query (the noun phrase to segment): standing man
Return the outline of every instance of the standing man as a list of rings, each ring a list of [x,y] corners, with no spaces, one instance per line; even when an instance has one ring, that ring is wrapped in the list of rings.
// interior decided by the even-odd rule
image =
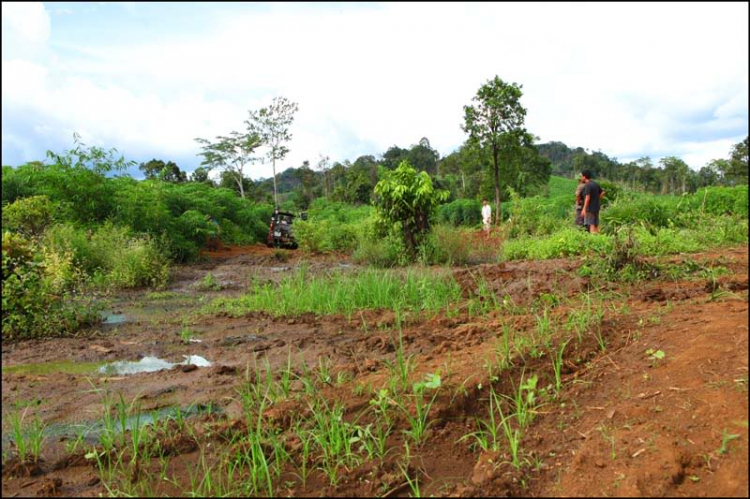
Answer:
[[[585,184],[582,194],[584,201],[582,212],[584,219],[584,224],[589,226],[589,232],[595,234],[599,234],[599,223],[600,199],[604,196],[604,192],[598,184],[591,179],[592,173],[588,170],[584,170],[581,174],[581,178]]]
[[[490,234],[491,212],[491,208],[486,199],[483,200],[482,215],[483,227],[488,239]]]

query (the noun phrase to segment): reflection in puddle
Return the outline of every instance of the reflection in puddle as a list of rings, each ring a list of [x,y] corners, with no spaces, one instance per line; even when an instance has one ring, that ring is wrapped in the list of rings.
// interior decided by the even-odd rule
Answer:
[[[147,356],[136,362],[132,361],[118,361],[102,366],[99,370],[100,373],[108,375],[129,375],[141,373],[153,372],[170,369],[177,365],[183,365],[192,364],[198,367],[210,367],[211,363],[203,357],[194,355],[185,356],[185,361],[177,364],[166,361],[157,357]]]
[[[118,324],[123,323],[127,321],[125,314],[112,314],[102,313],[103,324]]]

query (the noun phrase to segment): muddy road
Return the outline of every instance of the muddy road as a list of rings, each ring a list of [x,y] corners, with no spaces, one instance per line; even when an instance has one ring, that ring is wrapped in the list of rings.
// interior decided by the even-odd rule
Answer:
[[[443,384],[431,413],[434,421],[425,444],[412,448],[406,474],[419,477],[420,494],[459,496],[664,496],[748,496],[748,250],[746,246],[661,259],[676,266],[691,262],[704,270],[689,275],[628,283],[597,283],[579,275],[580,259],[485,264],[456,269],[434,268],[432,272],[454,276],[467,300],[476,295],[479,281],[485,283],[500,303],[484,314],[405,314],[402,328],[404,352],[414,359],[413,381],[439,371]],[[259,247],[226,249],[209,255],[208,262],[175,268],[166,290],[119,293],[109,300],[105,322],[72,338],[2,344],[3,450],[10,453],[9,412],[23,410],[28,418],[38,416],[50,429],[36,470],[4,466],[2,495],[95,496],[108,493],[92,461],[70,455],[69,444],[81,427],[93,428],[101,418],[103,389],[139,403],[142,412],[158,416],[179,406],[201,429],[201,442],[215,442],[206,427],[236,427],[244,418],[238,388],[267,366],[274,372],[289,364],[296,375],[307,369],[330,376],[319,388],[321,396],[340,402],[352,417],[367,407],[375,391],[386,386],[395,357],[396,315],[390,310],[371,310],[345,315],[276,317],[258,311],[241,316],[199,313],[213,298],[241,296],[252,285],[277,281],[304,266],[310,275],[358,272],[361,268],[342,255],[308,255]],[[509,395],[521,376],[537,375],[541,403],[521,442],[525,465],[510,467],[506,450],[482,451],[461,438],[477,430],[476,419],[487,416],[488,384]],[[399,469],[403,451],[394,451],[383,459],[348,467],[335,487],[317,470],[302,484],[291,463],[276,485],[275,495],[406,496],[412,492]],[[550,353],[520,348],[522,338],[538,336],[543,320],[557,326],[550,337],[572,331],[573,298],[594,291],[601,297],[597,326],[566,347],[556,396],[549,396],[556,381]],[[308,408],[293,398],[268,407],[265,421],[280,428],[293,458],[300,452],[289,423]],[[196,444],[176,448],[168,468],[179,483],[189,482],[189,471],[200,459]],[[489,368],[505,331],[514,330],[516,351],[503,372],[493,375]],[[154,494],[184,495],[186,489],[170,482],[155,485]],[[389,438],[389,447],[402,450],[405,436],[398,430]],[[396,420],[397,429],[404,430],[404,418]]]

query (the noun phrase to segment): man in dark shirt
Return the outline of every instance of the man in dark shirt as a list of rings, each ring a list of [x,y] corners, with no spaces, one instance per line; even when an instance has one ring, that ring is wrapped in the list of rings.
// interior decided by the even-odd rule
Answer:
[[[581,173],[581,177],[585,184],[582,194],[584,201],[582,212],[584,219],[584,224],[589,227],[589,232],[595,234],[599,234],[599,223],[600,199],[604,196],[604,192],[598,184],[591,179],[592,174],[589,170],[585,170]]]

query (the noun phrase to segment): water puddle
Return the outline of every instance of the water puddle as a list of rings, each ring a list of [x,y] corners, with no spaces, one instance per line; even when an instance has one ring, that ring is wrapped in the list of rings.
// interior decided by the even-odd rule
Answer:
[[[223,411],[220,407],[212,405],[194,404],[187,407],[168,407],[128,416],[124,425],[124,431],[149,425],[153,425],[159,421],[170,419],[180,420],[207,414],[219,414]],[[71,439],[75,440],[79,438],[90,445],[97,444],[100,436],[107,429],[103,420],[87,421],[76,423],[54,423],[46,425],[43,430],[45,439]],[[110,430],[119,435],[123,430],[121,422],[115,417]],[[9,444],[13,439],[10,433],[2,434],[2,450],[7,450]]]
[[[144,357],[138,361],[118,361],[99,367],[99,373],[107,375],[129,375],[141,373],[155,372],[170,369],[178,365],[187,365],[192,364],[198,367],[210,367],[212,364],[203,357],[194,355],[184,356],[185,360],[180,363],[173,363],[151,356]]]
[[[125,322],[128,320],[124,314],[118,314],[102,312],[101,317],[103,320],[102,324],[120,324]]]

